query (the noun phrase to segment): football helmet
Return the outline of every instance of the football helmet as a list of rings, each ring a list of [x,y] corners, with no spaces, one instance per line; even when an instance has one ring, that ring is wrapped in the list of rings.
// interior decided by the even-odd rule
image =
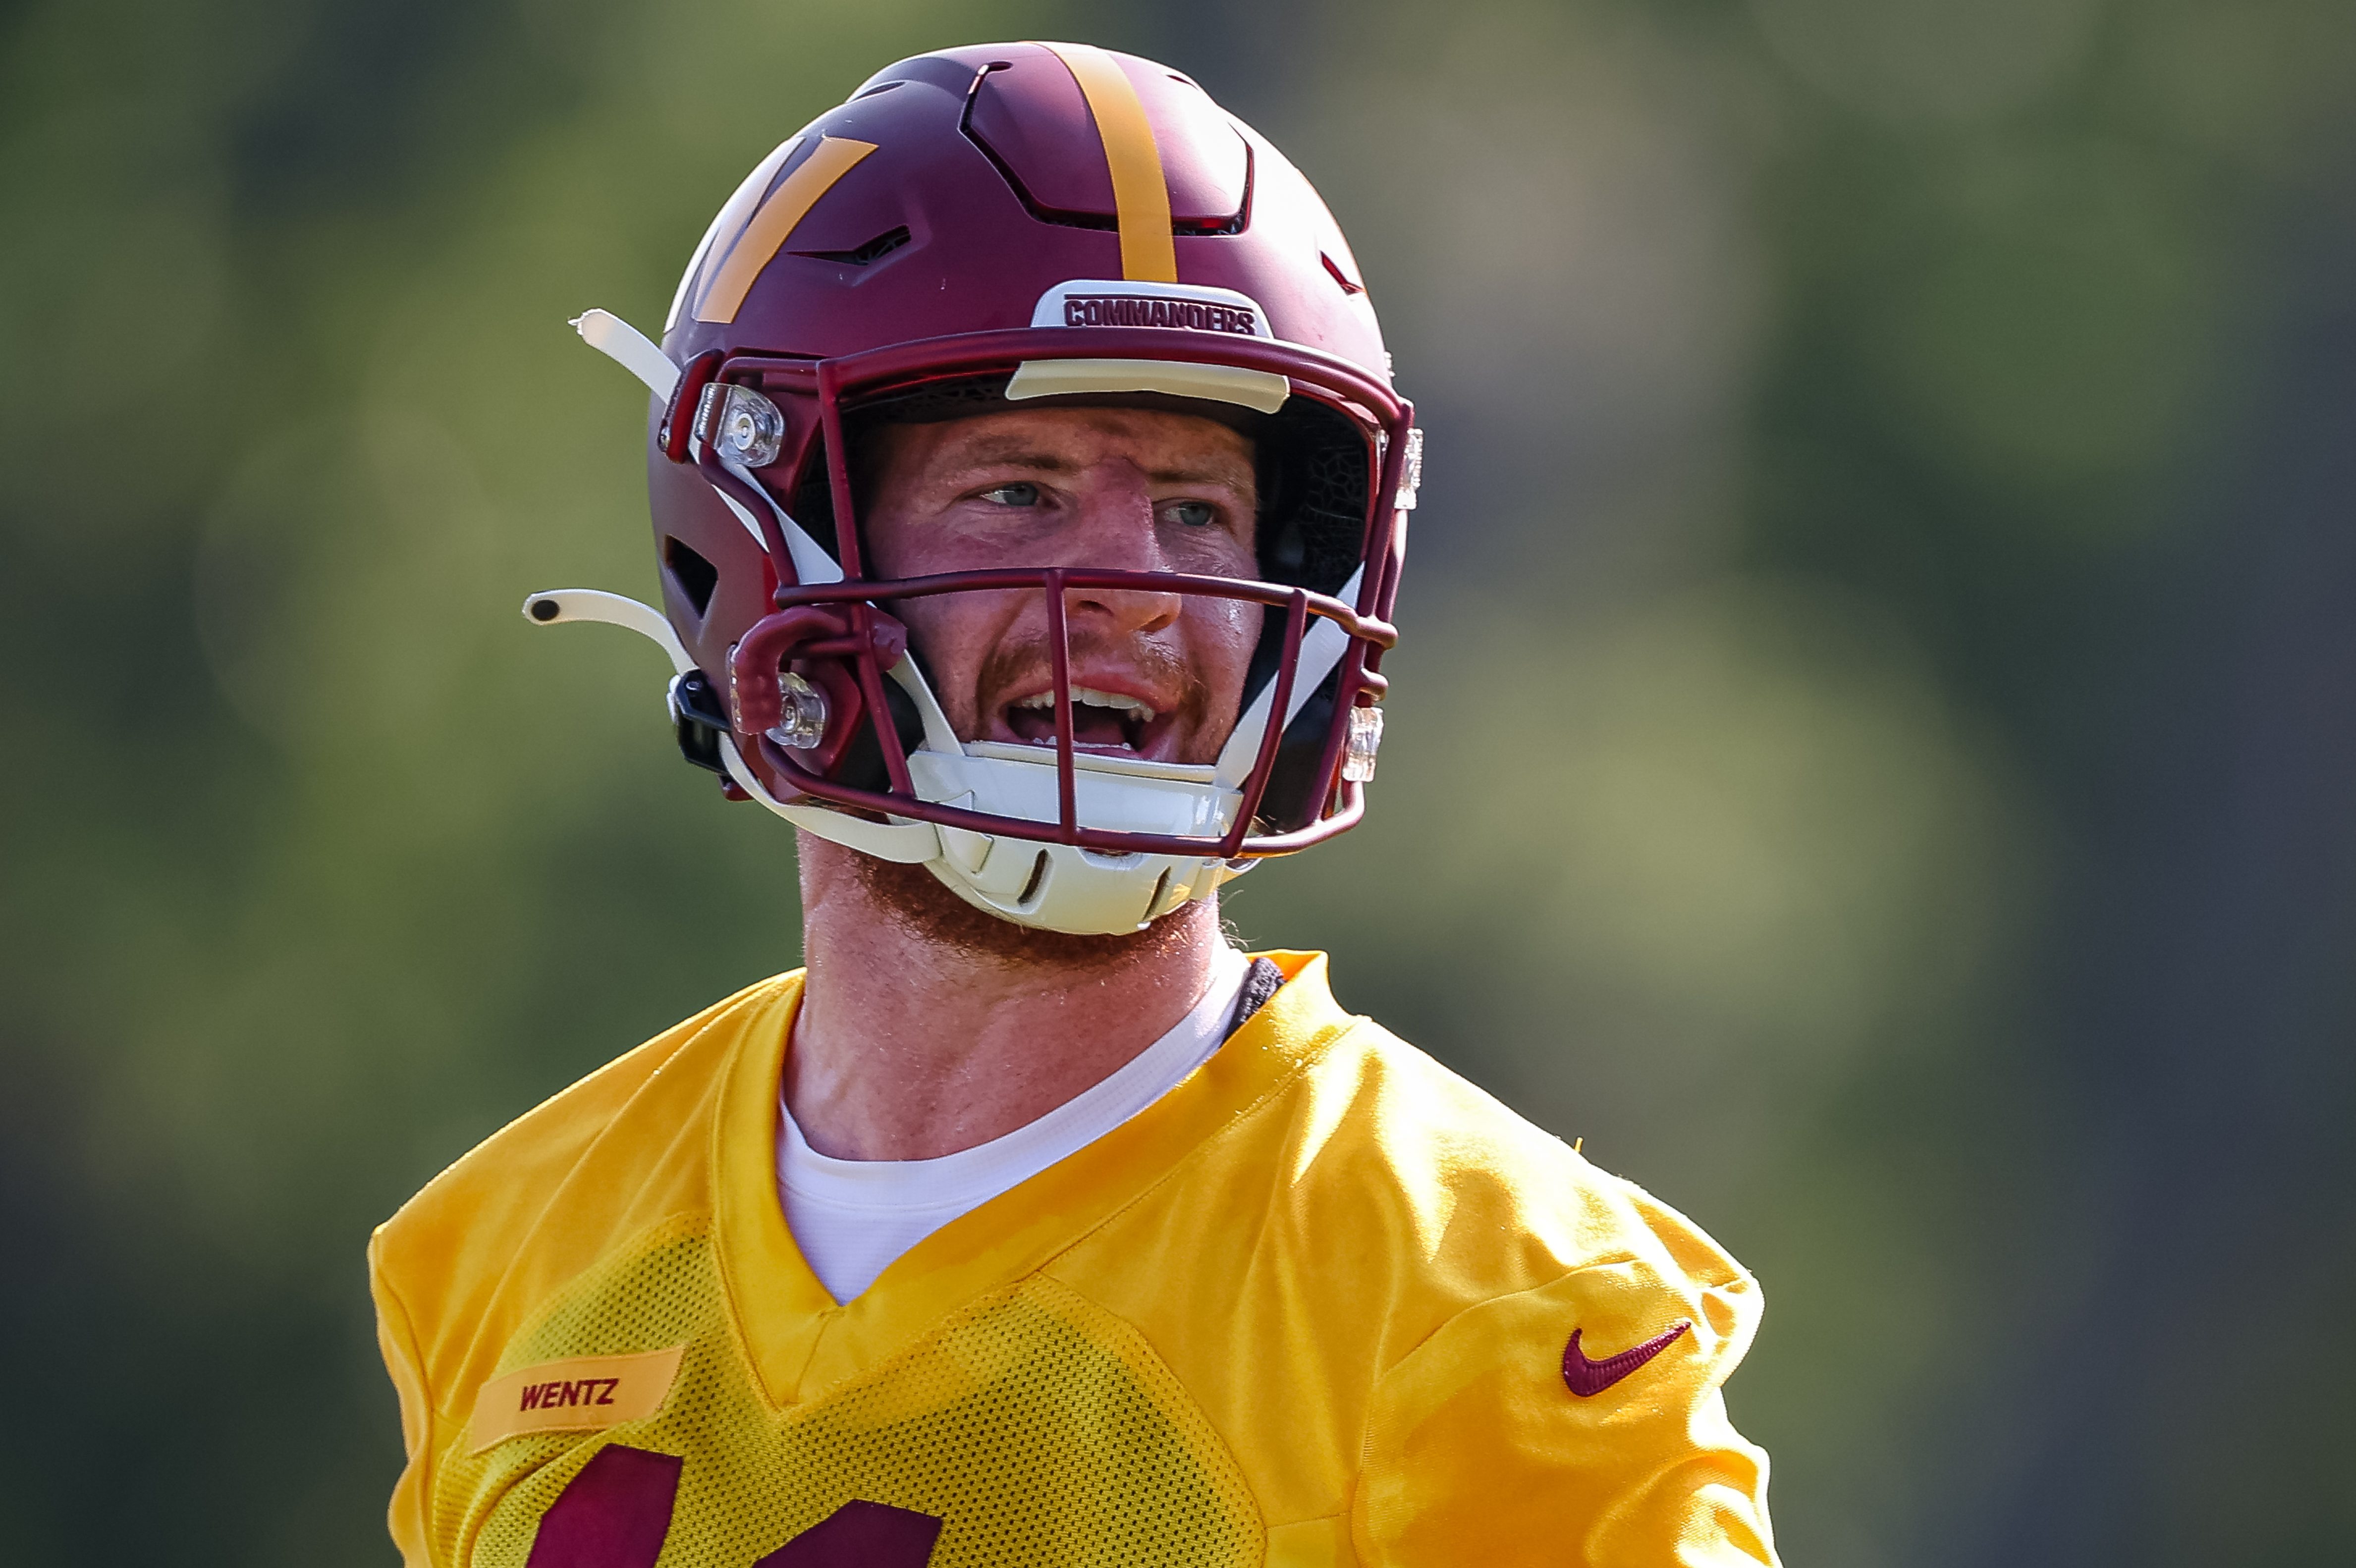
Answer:
[[[1410,406],[1395,395],[1376,316],[1346,241],[1312,186],[1278,151],[1173,69],[1086,45],[1023,43],[948,49],[891,65],[761,160],[713,219],[678,284],[659,347],[602,310],[574,325],[649,386],[648,474],[662,610],[585,590],[535,594],[524,608],[535,622],[600,619],[640,629],[672,656],[669,709],[684,755],[797,827],[863,853],[925,866],[964,899],[1016,923],[1081,934],[1135,931],[1266,858],[1299,850],[1357,822],[1381,735],[1381,671],[1421,453]],[[1210,414],[1250,436],[1258,476],[1256,577],[1220,577],[1012,560],[991,569],[894,580],[873,574],[861,525],[857,453],[878,425],[1026,408],[1107,403]],[[1146,589],[1259,620],[1250,670],[1215,762],[1183,763],[1076,740],[1075,685],[1067,607],[1092,592]],[[904,619],[915,600],[958,593],[1021,594],[1044,619],[1052,665],[1052,739],[1034,717],[1023,744],[957,734]]]

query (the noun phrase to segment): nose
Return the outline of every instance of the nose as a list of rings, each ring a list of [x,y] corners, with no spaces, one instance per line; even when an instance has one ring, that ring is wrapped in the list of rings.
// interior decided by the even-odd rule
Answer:
[[[1176,592],[1156,589],[1089,587],[1066,590],[1066,617],[1075,624],[1094,621],[1114,633],[1125,635],[1149,635],[1168,628],[1178,620],[1183,606],[1183,596]]]
[[[1069,567],[1165,573],[1173,570],[1156,526],[1153,502],[1142,475],[1133,470],[1090,487],[1083,496],[1062,564]],[[1066,590],[1066,616],[1075,621],[1093,621],[1110,631],[1128,635],[1151,635],[1175,624],[1183,609],[1183,595],[1171,590],[1143,587],[1087,587]]]

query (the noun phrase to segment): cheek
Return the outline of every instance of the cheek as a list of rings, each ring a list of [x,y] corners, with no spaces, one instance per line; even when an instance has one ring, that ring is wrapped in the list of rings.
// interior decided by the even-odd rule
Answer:
[[[1242,688],[1258,636],[1263,615],[1259,606],[1235,600],[1197,600],[1188,616],[1190,652],[1194,666],[1209,688],[1215,711],[1229,712],[1239,704]]]
[[[920,560],[921,552],[910,531],[887,516],[863,520],[859,531],[868,575],[887,580],[925,575],[928,570]]]
[[[946,516],[918,514],[905,508],[882,508],[861,520],[860,535],[869,575],[883,578],[912,578],[1002,563],[988,559],[988,546]]]
[[[1196,574],[1257,580],[1260,574],[1252,545],[1223,529],[1206,528],[1182,533],[1171,552],[1173,568]]]
[[[954,595],[899,601],[893,609],[909,628],[912,645],[921,655],[942,689],[938,694],[947,701],[949,692],[970,685],[954,678],[958,672],[970,669],[978,661],[978,637],[973,624],[975,618],[970,606],[958,606]]]
[[[956,514],[920,516],[887,512],[862,522],[861,537],[871,576],[903,579],[1028,563],[1018,556],[1011,556],[1003,521]]]
[[[1003,639],[1020,607],[1017,596],[1001,593],[955,593],[894,602],[894,613],[908,626],[912,644],[930,673],[937,695],[952,719],[970,719],[978,676],[991,651]]]

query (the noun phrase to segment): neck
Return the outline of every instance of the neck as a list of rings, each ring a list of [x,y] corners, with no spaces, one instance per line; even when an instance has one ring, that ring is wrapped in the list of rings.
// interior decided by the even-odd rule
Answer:
[[[1072,937],[1019,928],[967,904],[920,867],[891,866],[802,833],[799,854],[807,979],[785,1072],[784,1093],[796,1123],[815,1151],[839,1159],[900,1160],[935,1157],[987,1142],[1030,1123],[1115,1072],[1182,1020],[1210,983],[1222,938],[1215,901],[1190,902],[1134,936]]]

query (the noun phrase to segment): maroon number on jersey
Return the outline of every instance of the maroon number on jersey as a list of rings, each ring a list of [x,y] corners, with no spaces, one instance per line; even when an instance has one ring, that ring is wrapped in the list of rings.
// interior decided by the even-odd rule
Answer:
[[[612,1444],[593,1456],[549,1508],[539,1527],[526,1568],[655,1568],[671,1521],[682,1461],[677,1456]],[[936,1516],[865,1500],[853,1500],[758,1561],[754,1568],[926,1568],[944,1522]]]
[[[754,1568],[926,1568],[944,1522],[939,1517],[865,1500],[853,1500],[758,1561]]]
[[[573,1478],[541,1519],[526,1568],[654,1568],[670,1523],[682,1461],[678,1456],[611,1444],[598,1451]]]

